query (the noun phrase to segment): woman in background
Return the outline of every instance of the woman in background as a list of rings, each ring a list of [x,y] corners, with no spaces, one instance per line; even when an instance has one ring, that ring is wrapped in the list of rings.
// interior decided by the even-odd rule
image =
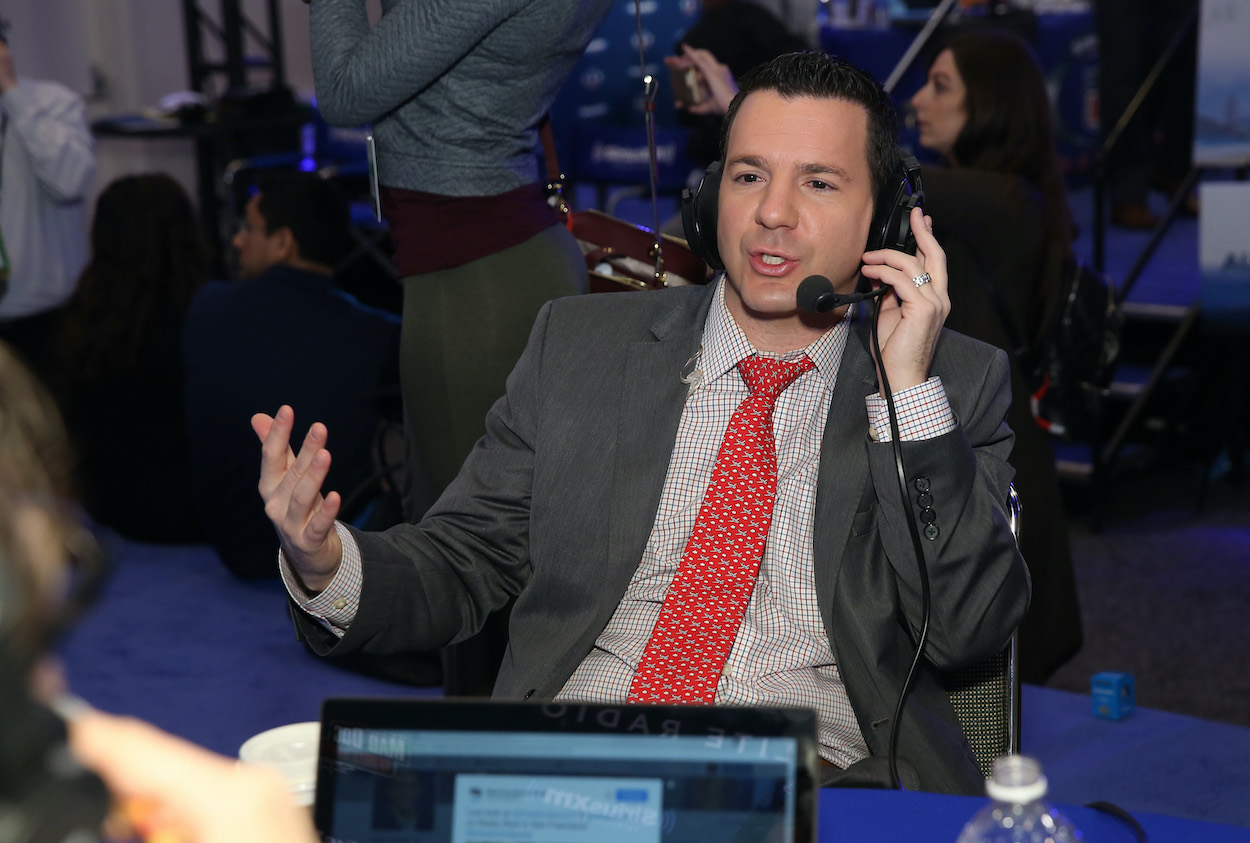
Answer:
[[[191,297],[209,278],[209,252],[191,201],[180,185],[164,173],[126,176],[111,183],[98,198],[91,234],[91,256],[62,320],[57,383],[53,384],[79,457],[77,478],[86,508],[98,521],[137,541],[190,542],[203,540],[191,503],[186,443],[181,424],[169,424],[169,419],[182,419],[183,387],[180,345],[184,319]]]
[[[1082,633],[1071,552],[1050,437],[1035,423],[1029,405],[1030,391],[988,285],[992,285],[1024,341],[1036,349],[1045,316],[1056,300],[1063,261],[1070,256],[1073,226],[1055,150],[1050,103],[1039,61],[1026,43],[1010,32],[987,27],[957,33],[946,42],[929,69],[927,81],[912,99],[920,145],[940,155],[946,167],[924,167],[925,209],[947,253],[952,307],[945,326],[1008,350],[1013,368],[1013,404],[1007,418],[1017,438],[1011,459],[1024,510],[1020,543],[1033,580],[1033,601],[1019,631],[1021,676],[1026,682],[1041,683],[1081,647]]]

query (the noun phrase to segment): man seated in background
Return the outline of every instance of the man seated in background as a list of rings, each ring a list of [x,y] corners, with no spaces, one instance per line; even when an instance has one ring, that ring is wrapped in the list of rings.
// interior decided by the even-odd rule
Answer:
[[[363,306],[336,287],[333,270],[350,245],[348,204],[336,186],[312,174],[291,173],[270,177],[247,204],[245,219],[233,240],[242,281],[209,283],[197,293],[188,312],[183,343],[187,426],[195,508],[210,541],[229,570],[242,577],[276,577],[278,540],[256,494],[256,452],[249,421],[256,408],[296,399],[335,424],[336,461],[328,482],[350,494],[372,474],[371,445],[382,418],[398,416],[398,318]]]

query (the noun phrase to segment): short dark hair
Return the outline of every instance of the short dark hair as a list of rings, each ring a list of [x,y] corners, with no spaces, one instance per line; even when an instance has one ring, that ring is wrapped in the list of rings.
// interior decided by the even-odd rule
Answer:
[[[313,173],[286,172],[267,176],[258,185],[260,197],[256,208],[265,222],[267,235],[283,228],[289,229],[299,248],[299,254],[302,259],[334,267],[346,253],[350,242],[350,206],[337,185]]]
[[[843,59],[818,51],[811,50],[784,54],[756,67],[741,79],[739,91],[731,103],[725,117],[721,141],[721,158],[725,158],[730,130],[743,100],[754,91],[772,91],[787,99],[804,97],[842,100],[862,106],[867,114],[866,154],[871,175],[874,198],[880,195],[886,186],[894,182],[901,165],[896,113],[887,93],[871,75]]]

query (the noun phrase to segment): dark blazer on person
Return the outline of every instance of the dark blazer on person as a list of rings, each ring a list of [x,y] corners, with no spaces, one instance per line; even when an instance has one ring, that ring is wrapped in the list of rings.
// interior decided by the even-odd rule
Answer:
[[[526,350],[487,420],[487,430],[460,473],[421,523],[372,534],[355,532],[363,556],[364,578],[358,614],[341,641],[299,610],[295,621],[315,651],[332,656],[359,648],[380,651],[418,650],[465,638],[480,626],[488,613],[515,595],[509,644],[494,692],[497,698],[551,699],[593,647],[626,590],[651,531],[689,386],[679,376],[698,350],[713,291],[710,286],[624,296],[583,296],[556,300],[543,308]],[[1028,601],[1028,575],[1010,534],[1004,503],[1011,470],[1005,461],[1013,438],[1003,419],[1009,404],[1004,353],[949,332],[940,340],[935,364],[961,426],[940,438],[903,444],[909,483],[928,477],[940,535],[924,543],[932,588],[928,658],[904,711],[899,753],[915,767],[926,790],[979,793],[984,784],[935,671],[981,660],[1001,649],[1022,617]],[[913,652],[921,612],[918,568],[905,521],[920,516],[914,487],[903,507],[891,445],[868,441],[865,396],[876,391],[863,322],[855,324],[840,369],[824,434],[814,529],[815,582],[825,626],[865,739],[873,755],[885,755],[894,707]]]
[[[922,172],[926,212],[932,216],[935,235],[946,251],[952,309],[946,326],[1003,349],[1013,348],[986,284],[993,284],[1025,341],[1034,341],[1057,292],[1061,262],[1068,244],[1047,241],[1043,198],[1030,184],[1016,175],[967,168],[951,169],[926,167]],[[1030,406],[1030,390],[1016,355],[1011,355],[1013,401],[1007,419],[1017,438],[1009,460],[1016,471],[1015,481],[1025,512],[1021,520],[1021,548],[1032,576],[1033,600],[1020,629],[1020,668],[1023,681],[1041,684],[1081,647],[1082,631],[1074,569],[1051,436],[1035,423]]]
[[[274,413],[283,402],[301,409],[303,425],[296,435],[301,442],[311,421],[324,421],[331,431],[335,457],[328,481],[346,497],[373,472],[370,447],[381,419],[398,406],[398,318],[364,306],[335,287],[330,276],[278,264],[254,279],[210,283],[198,292],[189,310],[184,331],[185,410],[194,503],[205,532],[224,563],[235,574],[246,577],[277,577],[277,537],[255,485],[259,454],[249,418],[256,412]]]

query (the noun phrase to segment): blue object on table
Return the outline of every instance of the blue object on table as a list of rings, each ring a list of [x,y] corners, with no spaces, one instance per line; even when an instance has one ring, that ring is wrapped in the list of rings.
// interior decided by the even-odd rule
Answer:
[[[1119,720],[1129,716],[1135,709],[1135,698],[1133,677],[1131,674],[1107,671],[1095,674],[1091,679],[1091,687],[1092,709],[1094,716],[1106,719]]]

